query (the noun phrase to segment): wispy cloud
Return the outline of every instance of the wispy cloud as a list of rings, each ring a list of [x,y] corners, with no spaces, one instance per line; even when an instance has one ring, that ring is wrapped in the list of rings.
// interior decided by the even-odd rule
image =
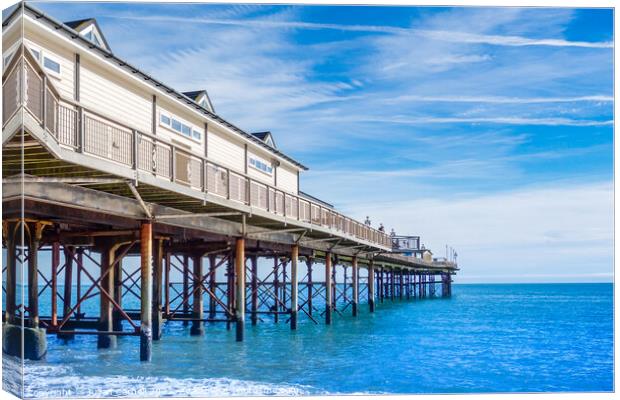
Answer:
[[[613,125],[613,120],[606,120],[602,121],[594,120],[578,120],[566,118],[538,118],[516,117],[481,117],[471,118],[449,117],[433,117],[429,116],[421,117],[402,117],[398,116],[392,117],[374,116],[354,116],[352,117],[343,117],[347,120],[358,122],[389,123],[392,124],[413,125],[436,124],[459,124],[463,123],[472,124],[490,124],[513,125],[563,126],[577,126],[581,127],[594,126],[609,126]]]
[[[568,97],[527,97],[523,98],[515,97],[485,96],[431,96],[405,95],[392,98],[388,98],[384,100],[389,103],[408,102],[434,102],[457,103],[481,103],[504,104],[532,104],[555,103],[590,102],[603,102],[607,103],[615,101],[613,96],[599,95]]]
[[[277,28],[323,30],[332,30],[354,32],[377,33],[405,35],[416,35],[433,40],[460,43],[519,47],[524,46],[578,47],[589,48],[613,48],[613,42],[597,42],[569,41],[561,39],[534,39],[517,36],[487,35],[474,33],[451,31],[417,29],[390,26],[356,25],[319,23],[295,21],[262,20],[252,19],[227,19],[195,18],[151,15],[152,16],[131,16],[127,15],[117,16],[108,15],[107,17],[146,21],[177,22],[197,24],[223,25],[262,28]]]

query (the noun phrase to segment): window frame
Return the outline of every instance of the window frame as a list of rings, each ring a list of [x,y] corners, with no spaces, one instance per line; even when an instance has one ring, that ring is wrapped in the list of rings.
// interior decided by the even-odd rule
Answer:
[[[3,71],[4,71],[6,67],[11,61],[15,55],[18,47],[20,43],[16,42],[5,51],[3,53]]]
[[[44,69],[46,73],[53,77],[58,79],[62,79],[62,67],[61,58],[57,56],[53,53],[48,50],[43,48],[29,41],[25,43],[27,50],[31,52],[32,56],[36,59],[40,66]],[[59,68],[58,72],[54,70],[45,65],[45,60],[46,58],[52,62],[57,64]],[[33,53],[33,51],[39,53],[37,58]]]
[[[273,176],[274,166],[265,160],[258,156],[252,154],[248,154],[248,167],[252,168],[264,174],[269,176]],[[261,165],[265,165],[266,169],[261,168]]]
[[[195,125],[191,124],[184,120],[171,113],[164,110],[159,110],[158,125],[184,138],[189,139],[197,143],[201,143],[204,136],[204,132]],[[173,128],[173,124],[176,123],[180,124],[180,130]],[[183,128],[185,127],[189,129],[189,134],[183,133]],[[194,132],[199,133],[200,138],[194,138]],[[168,119],[169,123],[162,122],[162,117]]]

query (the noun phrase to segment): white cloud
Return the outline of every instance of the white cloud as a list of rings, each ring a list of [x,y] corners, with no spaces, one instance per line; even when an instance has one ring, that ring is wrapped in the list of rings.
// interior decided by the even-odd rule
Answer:
[[[391,117],[375,116],[377,117],[363,115],[365,116],[349,116],[344,119],[356,122],[364,122],[387,123],[409,125],[434,124],[458,124],[462,123],[481,124],[521,125],[558,126],[609,126],[613,125],[613,120],[578,120],[566,118],[537,118],[515,117],[467,117],[463,118],[459,117],[434,117],[430,116],[414,117],[405,117],[397,116]]]
[[[559,39],[534,39],[516,36],[489,35],[465,32],[394,27],[390,26],[356,25],[318,23],[264,19],[218,19],[197,17],[195,18],[164,16],[110,16],[109,17],[136,20],[168,22],[177,22],[193,24],[201,24],[264,28],[275,28],[321,30],[336,30],[341,31],[409,35],[414,35],[437,41],[471,44],[483,44],[501,46],[541,46],[564,47],[602,48],[613,48],[613,42],[596,42],[570,41]]]
[[[439,256],[443,256],[445,243],[457,248],[461,270],[459,274],[465,280],[483,280],[486,275],[508,281],[524,279],[537,274],[553,275],[562,279],[561,275],[603,273],[608,277],[613,271],[613,187],[611,183],[598,183],[526,188],[514,191],[473,197],[450,196],[449,192],[440,197],[371,206],[367,204],[360,208],[354,198],[345,207],[358,217],[369,215],[375,223],[382,222],[388,229],[394,227],[399,234],[421,235],[424,243],[435,250]],[[479,278],[468,279],[468,275]]]
[[[613,96],[599,95],[568,97],[512,97],[490,96],[460,96],[456,95],[450,96],[431,96],[409,95],[404,95],[393,98],[384,100],[389,103],[408,102],[435,102],[458,103],[481,103],[504,104],[531,104],[554,103],[581,102],[602,102],[607,103],[615,101]]]

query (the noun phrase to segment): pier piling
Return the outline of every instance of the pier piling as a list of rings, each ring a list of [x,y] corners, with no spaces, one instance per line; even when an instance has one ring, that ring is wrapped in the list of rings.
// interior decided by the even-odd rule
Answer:
[[[163,250],[163,239],[156,239],[153,248],[153,287],[152,291],[153,295],[152,306],[152,315],[153,333],[152,331],[153,340],[160,340],[162,335],[162,283],[163,261],[164,257]]]
[[[194,254],[192,258],[193,266],[193,284],[192,291],[193,295],[192,314],[192,325],[190,329],[190,335],[199,336],[204,334],[203,323],[203,307],[204,309],[202,284],[203,276],[203,271],[202,254]]]
[[[257,310],[258,312],[258,267],[257,256],[250,256],[251,268],[251,325],[257,325],[258,317]]]
[[[373,260],[371,259],[368,266],[368,300],[369,310],[372,314],[375,310],[375,272]]]
[[[240,342],[244,340],[245,309],[245,238],[236,238],[235,261],[235,269],[236,285],[235,304],[236,332],[236,340]]]
[[[187,316],[189,312],[189,300],[190,296],[189,289],[189,259],[188,255],[184,254],[183,257],[183,282],[182,295],[183,303],[182,307],[184,316]],[[185,326],[189,325],[189,321],[186,318],[183,322],[184,327]]]
[[[113,306],[109,294],[113,292],[116,252],[119,245],[110,241],[106,241],[102,245],[101,249],[100,268],[101,273],[100,280],[100,304],[99,331],[106,332],[98,334],[97,347],[101,349],[116,347],[116,337],[107,333],[113,331]]]
[[[357,257],[353,255],[352,260],[352,283],[353,289],[352,310],[352,314],[354,317],[357,316],[357,310],[359,299],[359,273],[358,268]]]
[[[332,304],[332,257],[330,252],[327,252],[325,256],[325,322],[327,325],[331,324]]]
[[[152,322],[151,318],[152,306],[151,302],[152,298],[152,223],[150,222],[142,222],[140,232],[140,258],[141,280],[141,310],[140,314],[141,318],[140,331],[140,361],[150,361],[152,350]]]
[[[299,246],[294,244],[291,248],[291,313],[290,322],[292,331],[297,329],[298,298],[298,268]]]

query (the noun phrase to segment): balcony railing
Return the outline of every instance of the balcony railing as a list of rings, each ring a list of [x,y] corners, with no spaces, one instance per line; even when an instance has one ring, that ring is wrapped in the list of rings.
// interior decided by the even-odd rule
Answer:
[[[48,83],[45,73],[41,73],[36,61],[26,52],[25,57],[9,64],[10,71],[4,74],[3,87],[4,104],[3,115],[5,124],[17,110],[22,102],[20,86],[23,73],[26,91],[23,100],[24,107],[58,143],[75,151],[101,158],[133,169],[151,173],[156,177],[178,183],[199,191],[212,194],[287,218],[331,229],[341,234],[390,248],[393,243],[388,235],[318,204],[251,178],[243,173],[237,172],[197,154],[192,153],[158,137],[142,132],[82,106],[78,103],[61,98],[53,86]]]

